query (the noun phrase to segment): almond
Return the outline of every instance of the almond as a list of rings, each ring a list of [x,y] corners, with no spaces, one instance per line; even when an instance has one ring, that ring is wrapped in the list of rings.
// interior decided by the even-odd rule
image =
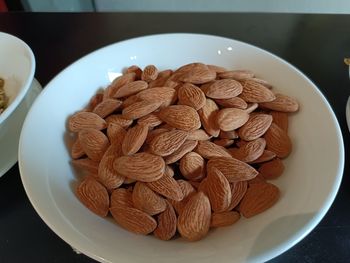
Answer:
[[[95,107],[103,101],[104,94],[102,93],[98,93],[96,94],[91,98],[87,107],[86,108],[88,112],[93,111]]]
[[[106,135],[100,131],[95,129],[85,129],[81,131],[78,133],[79,140],[84,151],[88,157],[94,161],[99,161],[101,160],[103,155],[109,146],[109,141]]]
[[[124,85],[128,83],[132,82],[136,79],[136,75],[135,72],[131,72],[120,76],[114,79],[111,84],[107,87],[104,93],[104,99],[114,97],[114,95],[118,90],[120,88]]]
[[[214,101],[210,99],[206,99],[206,102],[204,106],[198,111],[203,127],[208,134],[212,136],[216,137],[219,135],[220,131],[216,121],[216,116],[219,110],[219,108]]]
[[[287,133],[288,133],[288,113],[284,112],[275,111],[271,111],[270,114],[272,116],[273,120],[274,123],[276,124],[283,130]]]
[[[145,141],[148,133],[148,126],[138,124],[131,128],[127,131],[122,144],[122,150],[124,155],[130,155],[135,153],[139,151],[140,147],[141,148]]]
[[[77,138],[73,144],[72,143],[71,152],[71,156],[73,159],[77,159],[85,155],[85,153],[82,147],[78,138]]]
[[[215,144],[213,142],[207,141],[199,141],[197,146],[195,150],[195,152],[202,156],[203,158],[210,159],[216,157],[231,157],[230,153],[223,147]]]
[[[77,168],[87,172],[91,174],[93,174],[97,175],[98,171],[99,162],[94,161],[88,158],[84,158],[80,159],[72,160],[71,163]]]
[[[233,151],[230,151],[231,155],[235,158],[243,162],[252,162],[258,158],[263,154],[266,144],[266,143],[265,139],[261,138],[257,139],[249,142],[239,148],[232,148]]]
[[[110,206],[111,208],[116,207],[116,208],[133,207],[132,196],[132,192],[124,188],[120,188],[113,190],[113,191],[110,198]]]
[[[231,190],[230,185],[225,176],[215,167],[211,166],[208,170],[206,193],[209,199],[211,207],[214,212],[223,212],[227,210],[231,202]]]
[[[268,180],[275,179],[282,175],[282,174],[284,171],[284,165],[282,161],[278,158],[277,158],[273,160],[262,164],[259,168],[258,170],[259,172],[264,178]]]
[[[234,108],[224,108],[217,113],[216,120],[220,129],[224,131],[231,131],[236,129],[242,126],[247,122],[249,118],[249,114],[244,110],[242,110]]]
[[[147,185],[146,183],[138,182],[137,181],[133,189],[132,196],[134,207],[142,211],[143,211],[152,216],[153,215],[158,214],[166,209],[166,201],[156,193],[151,190]]]
[[[158,75],[158,78],[168,78],[173,74],[173,70],[169,69],[165,69],[167,70],[160,71]]]
[[[232,79],[223,79],[219,80],[216,80],[205,89],[205,95],[210,98],[215,99],[227,99],[232,98],[237,96],[242,92],[243,88],[241,84],[237,81]]]
[[[174,177],[174,170],[170,165],[166,165],[165,170],[165,175],[172,177]]]
[[[106,99],[100,103],[94,108],[93,113],[95,113],[101,117],[102,118],[104,118],[109,115],[115,111],[122,105],[122,101],[113,99]]]
[[[180,69],[181,73],[178,78],[179,81],[192,83],[193,84],[201,84],[215,80],[216,76],[216,72],[212,70],[211,70],[205,65],[201,63],[194,63],[187,67],[188,69],[184,68]],[[176,74],[178,71],[174,73]]]
[[[157,113],[155,112],[154,112],[138,119],[137,123],[141,125],[146,125],[151,128],[153,128],[162,124],[162,120],[159,118]]]
[[[162,102],[155,102],[143,101],[139,101],[141,102],[136,102],[133,104],[123,109],[122,113],[125,118],[130,119],[137,119],[147,115],[148,114],[153,112],[158,109]]]
[[[177,182],[181,189],[183,194],[183,199],[180,201],[176,201],[172,199],[168,199],[168,200],[172,205],[176,211],[178,215],[180,214],[190,198],[196,193],[196,191],[190,183],[184,180],[178,180]]]
[[[126,130],[123,127],[116,123],[112,122],[108,124],[107,131],[107,136],[110,142],[113,143],[117,141],[121,143],[122,143],[126,134]]]
[[[276,157],[276,154],[274,152],[266,150],[264,150],[263,154],[258,158],[255,160],[249,163],[254,164],[261,163],[272,160],[272,159]]]
[[[211,218],[211,209],[209,199],[203,192],[199,192],[192,197],[190,199],[179,216],[177,226],[179,232],[181,236],[190,241],[196,241],[202,239],[206,235],[209,230]]]
[[[127,230],[137,234],[141,234],[146,235],[152,232],[156,229],[157,223],[154,218],[142,211],[138,209],[129,207],[121,207],[123,208],[115,207],[111,207],[110,210],[111,214],[118,224]]]
[[[248,184],[247,181],[238,181],[240,182],[230,183],[231,195],[231,199],[230,204],[227,210],[228,211],[230,211],[234,209],[240,202],[244,196],[248,188]]]
[[[216,139],[212,141],[214,142],[214,143],[220,146],[224,147],[228,147],[234,144],[234,140],[230,139]]]
[[[187,179],[191,181],[202,180],[205,176],[205,161],[202,156],[197,153],[193,152],[188,152],[190,153],[185,154],[180,161],[179,169],[180,169],[182,175]]]
[[[231,70],[233,71],[228,71],[219,73],[218,76],[219,78],[226,79],[234,79],[240,81],[247,79],[252,78],[254,77],[254,73],[252,71],[248,70]]]
[[[194,85],[189,83],[184,83],[178,90],[178,95],[179,103],[177,104],[183,105],[187,105],[197,110],[201,109],[205,104],[206,102],[206,98],[204,93],[201,89]]]
[[[149,131],[146,139],[146,144],[148,144],[158,135],[165,132],[169,131],[168,129],[164,128],[159,128]]]
[[[205,140],[210,140],[211,136],[208,135],[204,130],[200,129],[192,131],[191,131],[188,136],[187,139],[190,140],[194,140],[198,141]]]
[[[173,207],[172,206],[168,201],[167,204],[167,208],[161,213],[157,216],[157,227],[154,231],[153,234],[158,238],[162,240],[169,240],[175,235],[177,226],[177,219],[176,214]]]
[[[117,173],[113,166],[114,161],[116,157],[113,155],[106,152],[101,160],[99,164],[98,175],[98,180],[110,191],[118,187],[123,184],[125,178]]]
[[[292,150],[292,143],[287,133],[274,123],[273,122],[265,134],[264,137],[266,141],[266,146],[267,150],[269,150],[273,152],[280,158],[284,158],[288,156]]]
[[[247,181],[249,185],[249,186],[253,184],[264,183],[266,183],[266,181],[264,177],[260,174],[259,174],[254,178],[252,179]]]
[[[136,77],[135,75],[135,80],[139,80],[141,79],[142,71],[140,67],[136,65],[133,65],[129,67],[125,70],[125,74],[130,73],[135,73]]]
[[[147,82],[149,82],[153,80],[157,79],[158,75],[158,69],[153,65],[149,65],[144,68],[144,69],[141,76],[141,79]]]
[[[272,122],[272,116],[267,114],[261,114],[257,113],[259,114],[255,114],[249,118],[249,119],[239,130],[239,134],[240,138],[247,141],[251,141],[256,139],[264,135],[264,134],[270,126]]]
[[[138,94],[136,94],[125,98],[125,100],[123,100],[123,102],[121,106],[122,109],[124,109],[129,106],[135,103],[136,102],[138,102],[143,101],[137,97]],[[149,89],[145,89],[146,92]]]
[[[275,98],[274,100],[263,103],[261,103],[261,106],[268,109],[283,112],[295,112],[299,110],[299,105],[296,99],[293,98],[289,96],[281,94],[275,94]]]
[[[220,170],[230,183],[241,181],[249,180],[255,177],[258,173],[254,168],[247,164],[231,157],[217,157],[209,160],[207,164],[207,168],[210,169],[208,168],[214,167]]]
[[[145,90],[140,92],[136,95],[137,99],[141,100],[145,100],[151,102],[162,102],[161,107],[165,107],[169,106],[174,103],[177,98],[177,93],[175,89],[170,87],[153,87],[155,88]]]
[[[215,227],[213,228],[219,227],[223,227],[232,225],[237,222],[240,218],[240,214],[238,212],[234,211],[228,211],[230,212],[213,213],[211,217],[211,223],[210,227]]]
[[[78,112],[73,115],[69,118],[68,125],[68,129],[72,132],[78,132],[84,129],[94,129],[101,130],[106,128],[107,126],[106,121],[96,114],[91,112]]]
[[[189,152],[190,152],[197,146],[198,142],[199,141],[187,140],[178,148],[178,149],[171,154],[169,155],[164,158],[166,164],[169,164],[174,163],[181,159],[183,156]]]
[[[248,107],[244,110],[249,114],[253,112],[258,108],[259,104],[257,103],[252,103],[248,104]]]
[[[260,84],[254,81],[250,80],[245,80],[243,83],[243,90],[240,96],[243,99],[247,102],[260,103],[272,101],[276,98],[274,94],[271,90]]]
[[[263,212],[273,206],[278,200],[280,195],[280,191],[275,185],[268,183],[258,183],[250,185],[247,191],[240,204],[239,209],[244,217],[249,218]]]
[[[251,81],[254,81],[270,89],[272,88],[272,85],[265,80],[259,78],[253,77],[255,78],[250,78]]]
[[[182,190],[176,180],[168,174],[166,172],[161,178],[155,181],[148,183],[147,182],[147,186],[155,192],[169,199],[177,201],[181,201],[183,198],[183,194]]]
[[[219,105],[223,107],[234,108],[242,109],[242,110],[247,108],[248,105],[247,104],[242,98],[236,97],[231,97],[233,98],[223,99],[215,99],[215,102]]]
[[[163,158],[152,154],[146,153],[137,153],[131,156],[124,156],[116,158],[114,162],[114,169],[121,175],[133,179],[144,182],[150,182],[155,181],[159,179],[163,176],[165,168],[165,164]]]
[[[123,115],[119,114],[114,114],[109,116],[106,119],[106,121],[108,125],[112,123],[119,125],[123,128],[126,129],[133,124],[133,120],[125,118]]]
[[[136,81],[135,81],[125,84],[122,86],[114,93],[113,98],[120,98],[125,97],[136,94],[137,93],[143,90],[148,88],[148,86],[147,82],[140,80]]]
[[[78,186],[76,192],[79,199],[86,207],[96,214],[103,217],[107,216],[109,207],[109,196],[106,188],[93,178],[91,177],[86,177]]]
[[[182,146],[188,135],[188,133],[184,131],[178,130],[174,130],[166,132],[165,132],[158,135],[149,143],[151,152],[157,155],[163,156],[167,156],[173,153]]]
[[[227,71],[227,69],[223,67],[215,65],[207,65],[207,67],[211,70],[215,71],[217,73],[221,73]]]
[[[163,77],[158,76],[158,78],[149,82],[148,85],[149,89],[159,87],[164,87],[167,80],[168,80],[169,76]]]
[[[170,125],[178,129],[186,131],[190,131],[195,130],[200,128],[201,124],[198,113],[191,107],[190,107],[186,105],[174,105],[166,107],[160,110],[159,115],[160,119],[161,119]]]

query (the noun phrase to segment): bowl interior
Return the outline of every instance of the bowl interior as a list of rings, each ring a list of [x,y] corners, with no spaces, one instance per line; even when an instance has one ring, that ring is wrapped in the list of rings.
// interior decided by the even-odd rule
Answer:
[[[4,88],[6,94],[9,98],[9,102],[8,106],[0,116],[0,124],[9,116],[22,100],[27,91],[28,90],[33,79],[35,68],[35,60],[32,52],[28,45],[18,38],[6,33],[0,32],[0,78],[5,79],[5,84]]]
[[[265,261],[285,251],[305,236],[322,218],[332,203],[340,183],[343,169],[344,155],[341,133],[336,119],[328,103],[316,87],[300,72],[288,63],[269,53],[250,45],[229,39],[211,36],[188,34],[165,34],[134,39],[115,44],[97,51],[81,59],[67,68],[51,81],[40,95],[27,116],[20,139],[19,162],[23,184],[34,207],[46,223],[63,239],[74,247],[93,258],[101,261],[124,262],[202,262]],[[70,158],[67,148],[69,137],[66,131],[66,122],[69,115],[82,108],[99,88],[104,87],[110,83],[110,78],[121,72],[124,67],[136,64],[142,67],[154,63],[159,69],[175,68],[181,65],[196,61],[218,65],[233,69],[249,69],[255,71],[257,76],[265,79],[275,86],[275,90],[297,98],[301,106],[300,112],[290,117],[290,135],[294,145],[293,152],[285,162],[285,172],[282,177],[273,182],[281,189],[282,196],[276,205],[264,213],[250,219],[243,219],[233,226],[211,231],[207,238],[199,242],[189,243],[179,239],[168,242],[160,241],[150,236],[139,236],[128,232],[116,225],[113,221],[97,217],[84,207],[77,199],[74,194],[77,178],[69,163]]]

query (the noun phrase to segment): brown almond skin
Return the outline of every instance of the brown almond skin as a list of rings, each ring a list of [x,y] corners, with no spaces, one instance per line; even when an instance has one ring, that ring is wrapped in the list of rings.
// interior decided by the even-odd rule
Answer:
[[[112,98],[117,91],[124,85],[128,83],[132,82],[136,80],[136,76],[135,72],[130,72],[116,78],[113,81],[107,88],[105,91],[104,96],[104,98]]]
[[[216,157],[231,157],[230,153],[223,147],[215,144],[215,143],[208,141],[199,141],[197,146],[195,150],[193,150],[204,158],[209,159]]]
[[[289,127],[288,118],[288,113],[284,112],[275,111],[271,111],[270,114],[272,116],[273,120],[274,123],[276,124],[283,130],[287,133],[288,133],[288,125]]]
[[[251,116],[247,122],[239,129],[239,137],[244,140],[247,141],[251,141],[263,136],[270,126],[272,122],[272,116],[267,114],[256,114],[252,116]]]
[[[190,131],[195,130],[200,128],[201,124],[199,116],[195,109],[189,106],[185,105],[172,105],[167,107],[160,110],[159,115],[160,119],[172,126],[178,129],[186,131]]]
[[[220,80],[216,80],[211,84],[207,87],[205,93],[207,97],[214,99],[227,99],[232,98],[237,96],[241,93],[243,89],[242,85],[238,81],[231,79],[222,79]]]
[[[277,157],[281,158],[285,158],[286,157],[291,153],[292,149],[292,143],[290,138],[287,133],[274,123],[273,122],[265,134],[264,137],[266,141],[266,149],[271,151],[275,153]]]
[[[233,183],[234,182],[243,181],[253,179],[256,175],[257,177],[258,172],[252,167],[250,165],[238,160],[231,157],[217,157],[210,159],[207,164],[208,169],[210,169],[210,166],[214,166],[222,172],[229,182]]]
[[[114,190],[113,190],[110,197],[110,207],[124,208],[125,207],[133,207],[132,196],[132,192],[127,189],[123,188],[118,188]]]
[[[71,162],[75,167],[88,173],[97,175],[98,171],[99,162],[91,160],[92,159],[86,158],[82,158],[80,159],[76,159],[71,161]]]
[[[137,99],[142,100],[144,100],[152,102],[162,102],[161,107],[165,107],[169,106],[174,103],[177,98],[177,93],[175,89],[170,87],[153,87],[155,88],[150,88],[140,92],[136,95]]]
[[[234,98],[224,99],[216,99],[215,102],[221,106],[223,107],[232,108],[230,107],[235,108],[241,109],[243,110],[247,108],[248,104],[242,99],[238,97],[232,97]]]
[[[215,102],[214,100],[207,98],[206,101],[205,105],[198,111],[202,125],[204,129],[208,134],[212,136],[217,137],[219,136],[220,130],[217,124],[216,117],[217,113],[219,112],[219,108]]]
[[[95,129],[85,129],[80,131],[78,135],[79,139],[79,140],[84,151],[89,158],[94,161],[99,161],[102,159],[103,155],[109,146],[110,144],[108,139],[106,135],[100,131]]]
[[[154,154],[161,156],[167,156],[173,153],[178,149],[180,148],[187,138],[188,137],[188,133],[184,131],[180,130],[174,130],[166,132],[165,132],[158,135],[151,141],[149,145],[150,147],[150,151]]]
[[[211,169],[208,169],[207,181],[206,192],[210,202],[213,211],[218,213],[226,211],[230,205],[232,196],[231,195],[231,188],[229,183],[224,175],[215,167],[211,167]]]
[[[133,203],[134,207],[140,210],[145,212],[151,216],[160,213],[166,209],[166,204],[165,199],[164,199],[156,193],[149,188],[146,183],[138,182],[137,181],[133,189],[132,196]]]
[[[111,143],[112,145],[115,141],[116,142],[122,143],[126,134],[126,130],[121,126],[118,124],[112,122],[108,124],[107,131],[107,136],[109,140]]]
[[[237,222],[240,218],[241,217],[239,213],[235,211],[228,211],[230,212],[214,213],[212,214],[211,221],[211,227],[217,228],[218,227],[223,227],[230,226]]]
[[[145,81],[139,80],[138,81],[134,81],[129,83],[127,83],[122,86],[114,93],[113,97],[116,98],[120,98],[125,97],[136,94],[137,93],[145,89],[147,89],[148,85]]]
[[[100,103],[94,108],[93,112],[100,116],[102,118],[104,118],[109,115],[115,111],[122,105],[122,101],[113,99],[106,99]]]
[[[123,128],[126,129],[133,124],[133,120],[125,118],[123,115],[119,114],[112,114],[105,119],[107,123],[107,125],[110,125],[111,123],[119,125]]]
[[[289,96],[281,94],[275,94],[275,99],[269,102],[261,103],[261,106],[268,109],[283,112],[295,112],[299,110],[299,105],[297,101],[293,98]]]
[[[167,201],[167,206],[166,210],[165,210],[157,216],[157,227],[154,231],[153,234],[158,238],[165,241],[169,240],[175,235],[177,227],[177,219],[175,211],[171,204]]]
[[[276,154],[274,152],[266,150],[264,150],[263,154],[258,158],[255,160],[251,162],[250,163],[250,164],[254,164],[266,162],[271,160],[275,158],[276,156]]]
[[[78,186],[76,192],[79,199],[86,207],[96,214],[102,217],[107,216],[109,207],[109,196],[107,191],[105,187],[93,178],[91,177],[86,177]]]
[[[283,174],[285,168],[283,163],[281,159],[277,158],[275,158],[275,159],[268,162],[264,163],[260,166],[258,170],[261,175],[266,179],[268,180],[275,179],[279,177]]]
[[[68,129],[73,132],[78,132],[84,129],[93,129],[102,130],[106,128],[107,124],[105,120],[95,113],[91,112],[78,112],[71,116],[68,121]]]
[[[254,184],[251,184],[248,189],[239,206],[239,210],[244,217],[249,218],[254,216],[265,211],[274,205],[278,200],[280,196],[280,192],[278,188],[274,185],[269,183],[258,183]]]
[[[144,152],[140,153],[137,153],[133,155],[129,156],[124,156],[116,158],[114,162],[114,169],[121,175],[133,179],[144,182],[150,182],[155,181],[159,179],[163,176],[165,169],[165,163],[162,157],[151,154],[149,153]]]
[[[206,99],[204,92],[198,87],[194,85],[189,83],[184,83],[178,90],[178,94],[179,104],[183,105],[187,105],[195,109],[195,110],[199,110],[200,109],[205,105]]]
[[[211,209],[209,199],[203,192],[199,192],[192,197],[190,199],[179,216],[177,226],[179,232],[182,237],[190,241],[196,241],[201,239],[206,235],[209,230],[211,218]]]
[[[243,99],[247,102],[256,103],[260,103],[273,101],[276,98],[273,92],[269,89],[259,83],[255,81],[252,81],[248,79],[243,82],[243,90],[240,96]]]
[[[153,65],[147,65],[144,69],[141,76],[141,79],[147,82],[150,82],[156,79],[157,79],[158,75],[158,69]]]
[[[136,102],[127,107],[123,109],[122,114],[124,118],[130,119],[132,120],[140,118],[149,114],[153,112],[159,108],[162,103],[163,102],[156,102],[142,101],[138,101],[140,102]]]
[[[231,131],[241,127],[242,126],[247,122],[249,118],[249,114],[244,110],[242,110],[234,108],[224,108],[217,113],[216,120],[219,127],[222,131]]]
[[[164,159],[166,164],[171,164],[176,162],[180,160],[183,156],[189,152],[190,152],[197,146],[198,142],[199,141],[190,140],[186,140],[178,149],[171,154],[165,157]]]
[[[181,189],[181,188],[175,179],[170,175],[166,173],[161,177],[161,178],[156,181],[151,182],[146,185],[155,192],[169,199],[177,201],[181,201],[183,199],[184,195]]]
[[[145,235],[149,234],[155,230],[157,226],[157,223],[155,219],[146,213],[138,209],[130,207],[121,207],[123,208],[115,207],[111,207],[110,210],[111,214],[118,224],[127,230],[137,234],[141,234]]]
[[[74,159],[76,159],[80,158],[85,155],[85,153],[80,143],[78,137],[72,145],[71,148],[71,157]]]
[[[233,157],[241,161],[248,163],[252,162],[258,158],[263,154],[266,144],[266,143],[265,139],[261,138],[257,138],[257,139],[250,141],[239,148],[233,148],[230,152],[232,156]]]
[[[231,193],[231,201],[227,211],[231,211],[232,210],[237,206],[244,196],[248,188],[248,182],[246,181],[241,181],[234,183],[230,183]]]
[[[113,155],[109,154],[106,152],[101,160],[99,164],[98,175],[98,179],[106,188],[106,189],[110,191],[118,187],[123,184],[125,178],[117,173],[113,166],[114,161],[116,157]]]
[[[195,152],[188,152],[180,161],[180,163],[179,168],[182,175],[183,176],[187,179],[191,181],[198,181],[202,180],[205,176],[206,169],[205,171],[206,164],[204,159],[202,156]]]
[[[168,199],[169,202],[171,203],[178,215],[180,215],[188,201],[196,192],[195,188],[187,181],[185,180],[177,180],[177,182],[180,187],[183,194],[183,199],[180,201],[176,201],[172,199]]]
[[[125,135],[124,138],[122,145],[122,150],[124,155],[131,155],[139,151],[142,146],[144,143],[147,137],[148,131],[148,126],[138,124],[133,127],[129,129],[128,130]]]

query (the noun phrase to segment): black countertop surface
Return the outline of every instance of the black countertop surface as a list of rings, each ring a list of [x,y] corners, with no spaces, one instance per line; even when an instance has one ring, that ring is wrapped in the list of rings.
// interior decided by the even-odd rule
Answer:
[[[343,62],[344,57],[350,57],[350,15],[312,15],[278,14],[208,13],[0,13],[0,30],[17,36],[26,42],[32,49],[36,58],[37,67],[35,76],[43,86],[64,68],[80,57],[96,49],[115,42],[138,36],[161,33],[180,32],[202,33],[223,36],[243,41],[265,49],[281,57],[294,65],[307,75],[319,88],[329,101],[337,117],[343,132],[346,157],[348,153],[349,134],[345,118],[345,105],[350,92],[350,83],[348,69]],[[39,217],[30,203],[23,189],[17,164],[0,179],[0,262],[95,262],[82,254],[78,255],[63,241],[51,231]],[[350,262],[350,183],[348,175],[350,162],[346,160],[343,181],[335,201],[326,216],[312,232],[294,247],[269,262]]]

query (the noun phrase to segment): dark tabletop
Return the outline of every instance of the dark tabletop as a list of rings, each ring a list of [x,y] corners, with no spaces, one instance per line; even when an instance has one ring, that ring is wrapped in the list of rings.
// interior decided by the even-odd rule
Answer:
[[[37,64],[36,77],[43,86],[64,68],[80,57],[96,49],[111,43],[138,36],[151,34],[175,32],[187,32],[212,34],[232,38],[253,44],[274,53],[294,65],[306,74],[320,89],[333,107],[343,132],[346,155],[348,154],[349,134],[345,118],[345,107],[347,98],[350,94],[350,82],[347,68],[343,62],[344,57],[350,57],[350,15],[238,14],[230,13],[208,14],[134,13],[87,13],[83,14],[29,13],[0,13],[0,30],[17,36],[25,41],[32,49],[35,55]],[[77,254],[63,241],[51,231],[39,217],[30,203],[23,189],[17,164],[0,179],[0,262],[95,262],[86,256]],[[312,232],[298,244],[270,262],[350,262],[350,198],[349,161],[346,161],[343,181],[335,201],[326,216]]]

